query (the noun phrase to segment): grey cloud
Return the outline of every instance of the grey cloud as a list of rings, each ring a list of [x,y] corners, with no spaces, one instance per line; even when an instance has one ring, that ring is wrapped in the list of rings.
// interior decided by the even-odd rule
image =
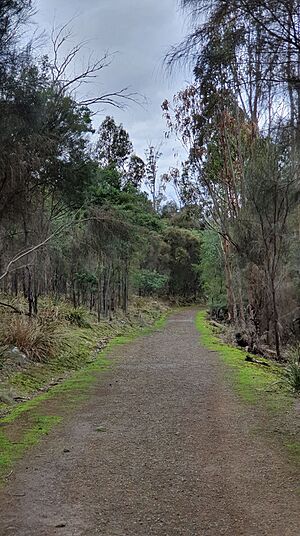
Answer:
[[[92,95],[108,90],[114,90],[129,86],[133,90],[145,95],[148,101],[146,109],[133,105],[128,110],[122,111],[106,108],[105,114],[112,114],[117,121],[121,122],[129,132],[137,152],[142,155],[148,143],[159,144],[163,138],[165,125],[161,115],[161,104],[164,99],[169,98],[185,84],[181,73],[168,79],[162,68],[162,60],[167,50],[182,37],[183,27],[176,0],[85,0],[38,0],[36,20],[41,27],[49,31],[54,20],[57,26],[73,18],[72,25],[75,41],[87,40],[86,57],[92,50],[98,58],[107,50],[119,52],[114,56],[112,65],[103,71],[97,80],[86,91]],[[164,153],[161,163],[161,172],[165,171],[168,166],[174,164],[172,160],[172,147],[164,145],[162,149]],[[95,120],[96,126],[104,118],[100,114]]]

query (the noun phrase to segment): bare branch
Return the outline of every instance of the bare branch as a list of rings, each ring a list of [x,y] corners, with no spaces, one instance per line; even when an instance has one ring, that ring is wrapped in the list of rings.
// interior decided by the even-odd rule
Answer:
[[[69,21],[58,29],[53,28],[51,35],[51,40],[53,51],[53,57],[50,67],[52,75],[52,82],[58,97],[64,94],[69,94],[74,95],[83,84],[87,84],[96,79],[101,71],[111,65],[115,52],[106,51],[100,59],[94,59],[92,53],[90,53],[86,63],[81,70],[71,76],[69,72],[70,68],[75,63],[79,63],[79,58],[89,41],[82,41],[70,48],[68,52],[63,52],[66,45],[71,38],[72,34]],[[126,108],[129,103],[134,103],[142,106],[146,103],[146,99],[142,95],[130,91],[128,86],[119,90],[113,91],[90,97],[86,96],[78,99],[75,94],[76,101],[82,106],[107,105],[122,109]]]

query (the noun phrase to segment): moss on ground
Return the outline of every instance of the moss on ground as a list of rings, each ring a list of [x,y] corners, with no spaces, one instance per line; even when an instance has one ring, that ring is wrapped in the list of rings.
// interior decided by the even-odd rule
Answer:
[[[291,457],[296,463],[300,465],[300,443],[298,442],[293,442],[291,443],[287,443],[286,446],[289,452]],[[300,492],[300,487],[299,490]]]
[[[0,485],[5,476],[17,460],[21,458],[25,451],[34,445],[38,443],[43,436],[48,434],[54,426],[58,424],[61,420],[61,418],[57,416],[45,416],[39,415],[34,418],[30,427],[24,430],[22,437],[19,441],[12,441],[7,436],[5,430],[0,430]]]
[[[268,367],[254,365],[245,361],[246,356],[245,352],[237,348],[232,347],[223,343],[207,320],[205,311],[200,311],[196,317],[196,325],[201,335],[201,340],[204,346],[210,350],[218,352],[224,362],[231,367],[233,373],[234,387],[242,398],[250,403],[255,403],[259,402],[260,398],[268,393],[273,396],[273,394],[280,395],[281,402],[287,404],[291,404],[292,398],[290,397],[282,379],[282,369],[266,360],[260,359],[271,365]]]
[[[45,379],[51,378],[54,372],[60,371],[66,372],[69,361],[70,369],[74,371],[69,378],[48,390],[23,403],[16,405],[0,422],[0,483],[5,481],[5,477],[16,461],[21,458],[26,450],[39,442],[42,437],[50,432],[53,427],[60,423],[67,414],[68,409],[76,407],[89,396],[89,389],[97,382],[98,374],[110,367],[111,363],[108,359],[107,355],[114,347],[131,342],[138,337],[147,334],[156,329],[162,328],[166,321],[168,313],[167,311],[150,326],[139,328],[135,326],[122,326],[124,334],[113,338],[107,345],[105,349],[92,359],[94,349],[99,339],[99,334],[96,330],[79,328],[73,329],[71,335],[74,345],[69,345],[66,353],[53,362],[30,369],[14,375],[13,380],[14,384],[20,386],[27,393],[39,385],[44,385]],[[55,415],[48,415],[49,411],[53,411],[53,404],[55,408]],[[66,356],[68,361],[63,361]],[[75,371],[74,366],[79,368]]]
[[[207,313],[201,310],[196,316],[196,326],[201,336],[201,341],[204,347],[211,351],[217,352],[223,361],[228,367],[228,375],[235,390],[244,401],[253,405],[258,405],[267,410],[270,420],[276,418],[280,424],[281,417],[284,421],[289,411],[293,409],[295,399],[285,383],[283,377],[282,367],[273,363],[271,360],[263,359],[270,366],[266,367],[252,364],[245,361],[245,352],[237,348],[229,346],[222,341],[207,319]],[[283,428],[283,432],[281,438],[290,455],[290,458],[300,464],[300,442],[294,440],[293,432]]]
[[[115,344],[129,342],[137,331],[146,330],[155,323],[158,328],[168,312],[168,308],[162,304],[152,300],[138,299],[132,305],[128,315],[117,317],[111,321],[103,320],[98,324],[93,316],[86,311],[87,321],[83,327],[65,321],[58,324],[57,336],[61,342],[61,348],[56,358],[52,358],[42,363],[32,362],[21,370],[12,371],[5,375],[0,371],[0,415],[9,408],[10,404],[9,398],[17,396],[22,398],[31,396],[57,380],[65,377],[69,374],[82,369],[91,359],[92,351],[99,345],[106,346],[108,341],[115,339]],[[65,316],[65,305],[61,304],[58,309],[60,316]],[[43,306],[50,308],[51,303],[46,302]],[[3,321],[8,322],[9,318],[4,317]]]

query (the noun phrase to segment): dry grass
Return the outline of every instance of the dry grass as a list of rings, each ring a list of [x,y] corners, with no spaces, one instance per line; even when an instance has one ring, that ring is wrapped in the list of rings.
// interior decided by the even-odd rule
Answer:
[[[26,317],[15,317],[10,319],[10,322],[3,325],[0,331],[0,336],[1,344],[7,346],[12,346],[16,347],[30,359],[34,361],[41,362],[48,360],[55,356],[59,350],[61,342],[61,339],[57,330],[57,324],[53,322],[41,322],[36,319],[30,319]]]
[[[55,302],[52,298],[40,298],[39,303],[39,309],[38,316],[31,319],[24,315],[13,314],[9,308],[0,308],[0,369],[1,367],[1,351],[15,346],[32,361],[37,363],[46,362],[58,356],[68,343],[68,333],[77,327],[81,329],[92,328],[100,329],[101,337],[106,336],[106,332],[119,332],[126,325],[143,326],[150,325],[168,310],[168,306],[154,300],[143,298],[132,298],[127,316],[121,311],[116,311],[113,322],[101,319],[100,326],[97,322],[97,317],[95,313],[91,313],[83,307],[74,309],[68,301]],[[13,300],[4,294],[0,299],[4,302],[10,303],[22,311],[26,311],[26,301],[21,297]]]

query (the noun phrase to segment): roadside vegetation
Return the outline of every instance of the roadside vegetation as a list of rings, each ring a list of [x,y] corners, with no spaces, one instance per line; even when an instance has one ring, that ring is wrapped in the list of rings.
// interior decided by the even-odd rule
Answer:
[[[300,101],[299,70],[300,64],[299,3],[294,0],[277,0],[269,2],[262,0],[180,0],[180,4],[189,21],[186,38],[171,50],[165,61],[169,68],[174,69],[182,64],[191,66],[195,80],[172,98],[163,103],[168,135],[178,137],[186,149],[186,160],[172,174],[183,200],[195,203],[202,208],[204,223],[201,269],[203,291],[212,315],[216,321],[224,321],[233,329],[238,340],[257,354],[273,351],[273,355],[278,361],[287,362],[290,346],[298,347],[300,336],[300,276],[299,265],[300,223],[299,201]],[[296,389],[299,368],[295,362],[289,368],[291,381]]]
[[[107,357],[108,352],[119,345],[131,342],[137,337],[148,333],[163,326],[170,309],[157,301],[141,299],[136,302],[126,316],[120,316],[112,321],[103,321],[100,326],[92,317],[87,315],[88,324],[84,327],[64,325],[65,334],[60,351],[55,358],[36,363],[29,360],[25,367],[23,362],[19,371],[8,369],[2,377],[1,385],[6,389],[6,396],[0,396],[1,427],[0,432],[0,487],[4,484],[15,464],[29,448],[38,443],[56,426],[60,424],[72,411],[79,409],[81,404],[89,397],[90,390],[99,379],[99,375],[114,365]]]
[[[215,323],[211,323],[207,311],[201,310],[196,317],[196,326],[200,334],[201,344],[210,351],[217,353],[225,364],[227,372],[227,380],[237,394],[246,404],[250,404],[259,414],[256,423],[263,422],[265,426],[254,432],[268,437],[272,442],[274,438],[285,448],[290,460],[300,465],[300,441],[297,409],[294,395],[299,392],[297,388],[298,383],[298,368],[294,371],[294,358],[288,366],[280,364],[273,359],[259,358],[249,354],[246,350],[232,347],[226,339],[226,331],[220,329]]]
[[[188,35],[166,58],[171,69],[181,61],[192,64],[194,82],[161,105],[166,122],[166,138],[177,137],[186,151],[186,160],[160,175],[161,149],[151,144],[138,156],[126,129],[113,118],[113,108],[137,104],[138,95],[112,87],[107,93],[88,98],[78,93],[92,77],[103,77],[111,59],[107,54],[79,69],[80,46],[68,49],[69,27],[54,29],[51,38],[52,53],[40,57],[34,39],[23,45],[30,26],[33,5],[30,0],[5,0],[0,6],[0,371],[0,410],[4,409],[62,381],[70,371],[80,370],[110,339],[155,322],[170,305],[206,303],[216,328],[224,330],[227,341],[262,360],[272,358],[278,365],[258,369],[252,378],[253,364],[243,363],[240,372],[240,385],[245,397],[250,397],[253,380],[262,391],[269,389],[269,382],[279,375],[277,389],[282,382],[296,395],[300,390],[299,342],[300,338],[300,213],[299,209],[300,67],[297,2],[231,1],[182,0],[181,7],[192,15]],[[94,125],[95,105],[109,110],[96,132]],[[225,359],[245,356],[237,349],[227,351],[224,346],[219,350]],[[170,188],[177,197],[177,203],[169,199]]]
[[[53,313],[54,317],[50,323],[49,318],[50,305],[49,300],[41,304],[41,312],[39,317],[31,319],[21,317],[13,318],[1,316],[3,333],[1,340],[0,373],[0,414],[4,415],[13,411],[16,405],[49,390],[65,381],[88,364],[96,361],[100,353],[114,340],[118,340],[122,336],[131,336],[155,325],[164,319],[169,310],[168,306],[153,299],[136,298],[125,315],[121,312],[111,320],[104,320],[99,324],[96,315],[92,315],[88,310],[80,309],[80,315],[73,315],[74,311],[69,303],[53,307]]]
[[[34,5],[30,0],[7,0],[0,5],[0,269],[0,397],[3,404],[21,401],[35,391],[57,381],[58,377],[85,364],[94,348],[105,346],[108,339],[141,326],[152,324],[166,309],[165,303],[191,303],[200,298],[201,288],[199,270],[201,237],[198,207],[179,207],[165,198],[167,179],[160,176],[158,169],[161,152],[153,146],[146,147],[143,156],[136,155],[128,132],[109,115],[105,117],[96,132],[93,123],[96,106],[111,109],[135,104],[138,96],[114,87],[103,95],[86,98],[76,90],[95,77],[102,77],[111,60],[108,54],[82,67],[80,45],[72,48],[68,25],[54,29],[50,39],[49,55],[40,57],[34,38],[30,39],[31,21]]]

